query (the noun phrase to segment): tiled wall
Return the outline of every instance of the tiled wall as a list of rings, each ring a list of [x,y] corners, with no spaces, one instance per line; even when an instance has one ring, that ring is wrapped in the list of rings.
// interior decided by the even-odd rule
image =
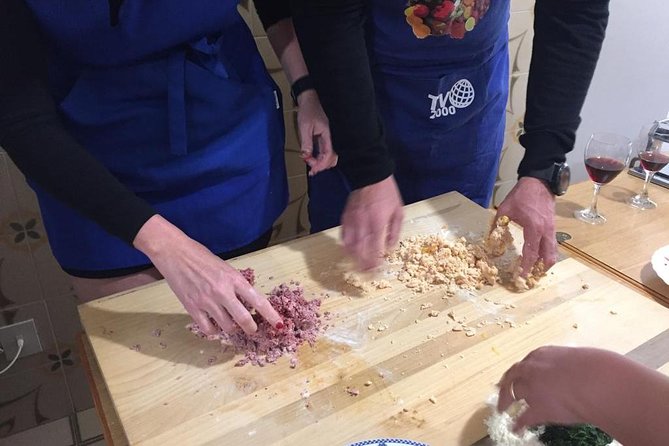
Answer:
[[[290,199],[288,207],[275,224],[272,243],[279,243],[308,233],[309,227],[307,211],[307,194],[306,167],[300,156],[299,143],[297,130],[296,111],[290,96],[290,86],[281,69],[280,63],[273,51],[260,21],[250,0],[241,0],[239,10],[252,32],[259,50],[272,77],[281,90],[283,98],[284,118],[286,134],[286,162],[290,195]]]
[[[515,184],[517,176],[516,170],[523,155],[524,151],[518,140],[522,127],[522,123],[525,111],[525,103],[528,74],[530,63],[533,34],[533,12],[534,0],[511,0],[511,14],[509,24],[510,81],[509,100],[507,105],[505,138],[492,205],[499,205],[504,198]]]
[[[0,326],[34,318],[45,352],[21,360],[5,375],[0,376],[0,445],[3,437],[91,408],[93,404],[75,344],[75,336],[80,330],[74,297],[66,277],[59,269],[50,251],[35,197],[27,185],[24,178],[0,149]],[[308,229],[305,167],[299,157],[299,146],[296,130],[296,114],[289,95],[289,87],[252,6],[242,1],[240,9],[252,30],[259,48],[272,75],[283,91],[287,139],[286,156],[291,197],[289,207],[276,224],[273,241],[280,242],[307,233]],[[510,98],[507,110],[507,131],[494,202],[498,203],[514,184],[516,167],[523,152],[517,140],[525,105],[525,92],[531,47],[532,0],[512,0],[512,13],[509,27],[512,69]],[[0,356],[0,370],[7,364],[4,356]]]

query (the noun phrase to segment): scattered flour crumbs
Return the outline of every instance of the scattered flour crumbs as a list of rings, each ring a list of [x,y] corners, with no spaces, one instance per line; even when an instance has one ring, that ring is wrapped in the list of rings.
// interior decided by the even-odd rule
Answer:
[[[186,327],[197,336],[211,340],[219,340],[222,344],[233,347],[238,352],[244,354],[244,358],[238,361],[234,366],[242,366],[249,363],[261,367],[271,363],[275,363],[281,356],[286,355],[290,356],[290,366],[294,368],[297,364],[296,352],[299,346],[306,342],[313,347],[319,334],[327,328],[322,325],[320,310],[321,299],[305,300],[303,288],[296,281],[289,284],[282,284],[272,290],[269,294],[268,300],[282,317],[285,327],[279,330],[272,326],[259,315],[252,312],[258,327],[257,331],[252,335],[248,335],[239,328],[231,333],[221,333],[214,335],[207,335],[202,332],[196,323],[191,323]],[[254,271],[250,268],[240,271],[253,286],[255,277]],[[322,315],[327,319],[330,313],[326,312]]]

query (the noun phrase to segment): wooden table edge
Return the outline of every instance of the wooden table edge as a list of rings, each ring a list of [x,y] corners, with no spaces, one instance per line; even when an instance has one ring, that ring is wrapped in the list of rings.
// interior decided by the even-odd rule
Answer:
[[[110,400],[108,403],[112,410],[107,413],[95,377],[91,363],[93,361],[97,364],[94,352],[85,332],[83,331],[77,334],[76,340],[82,363],[91,392],[96,410],[103,430],[103,436],[108,446],[126,446],[130,444],[124,432],[118,416],[113,408],[113,404]],[[111,422],[118,426],[120,430],[115,436],[110,426]]]
[[[605,275],[614,279],[632,289],[639,292],[645,297],[651,299],[669,309],[669,299],[651,288],[639,282],[601,261],[566,242],[563,242],[558,245],[562,250],[569,254],[569,257],[579,261]]]

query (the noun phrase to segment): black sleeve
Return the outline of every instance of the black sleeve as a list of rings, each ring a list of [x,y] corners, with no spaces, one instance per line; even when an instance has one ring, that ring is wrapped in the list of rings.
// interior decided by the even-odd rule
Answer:
[[[46,85],[46,57],[39,30],[30,12],[22,0],[0,0],[0,143],[22,172],[56,198],[101,225],[105,230],[131,244],[142,225],[156,213],[150,205],[137,197],[121,183],[69,135],[60,122],[51,96]]]
[[[534,39],[527,94],[527,105],[524,124],[524,133],[519,140],[527,151],[518,168],[519,175],[548,167],[555,162],[564,162],[566,153],[573,149],[577,129],[580,122],[580,113],[592,78],[602,45],[608,20],[608,0],[537,0],[535,7]]]
[[[254,5],[264,29],[266,30],[273,25],[282,20],[291,17],[290,0],[254,0]]]
[[[376,104],[375,95],[366,46],[364,25],[367,13],[365,0],[292,0],[291,5],[293,20],[307,66],[330,124],[334,148],[339,156],[339,166],[354,189],[379,182],[393,173],[394,167],[384,140],[383,128]]]

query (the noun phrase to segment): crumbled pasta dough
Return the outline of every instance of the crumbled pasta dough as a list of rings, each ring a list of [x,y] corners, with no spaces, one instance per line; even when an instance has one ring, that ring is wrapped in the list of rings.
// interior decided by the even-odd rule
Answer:
[[[407,286],[417,292],[424,292],[436,285],[446,286],[450,294],[457,289],[472,290],[480,289],[484,285],[493,285],[498,277],[498,269],[491,264],[487,254],[482,246],[471,244],[463,237],[450,242],[439,235],[411,236],[400,242],[399,247],[388,256],[388,262],[402,264],[397,278]]]

